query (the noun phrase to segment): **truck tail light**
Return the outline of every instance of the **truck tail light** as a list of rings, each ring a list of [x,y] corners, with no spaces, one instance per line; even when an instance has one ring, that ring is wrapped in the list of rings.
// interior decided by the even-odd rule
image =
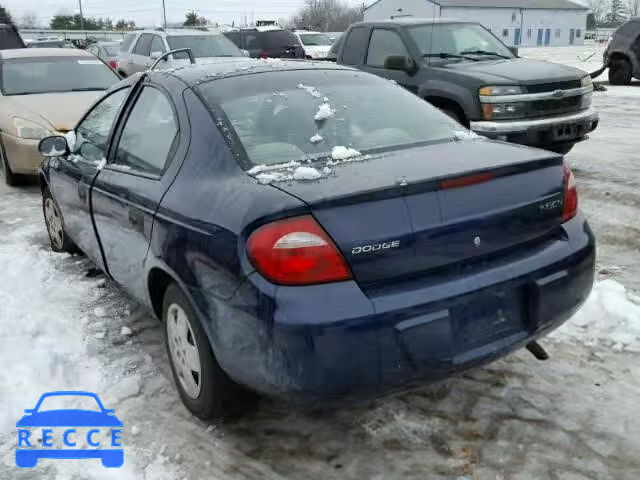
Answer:
[[[247,253],[255,269],[271,282],[282,285],[307,285],[350,280],[352,275],[342,255],[332,240],[312,216],[302,216],[271,223],[260,227],[251,234],[247,243]]]
[[[577,190],[573,173],[567,164],[563,164],[564,180],[564,196],[563,219],[563,223],[573,218],[577,215],[578,207],[578,197]]]

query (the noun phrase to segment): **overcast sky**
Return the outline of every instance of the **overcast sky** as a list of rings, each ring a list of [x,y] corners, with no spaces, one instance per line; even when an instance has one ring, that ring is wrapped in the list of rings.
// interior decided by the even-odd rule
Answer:
[[[303,4],[305,0],[165,0],[168,22],[182,21],[186,12],[193,9],[206,18],[228,24],[241,22],[246,15],[248,20],[263,18],[288,18]],[[162,0],[82,0],[83,14],[88,17],[109,17],[115,20],[122,18],[135,21],[138,26],[160,26],[162,22]],[[20,20],[25,14],[34,14],[43,26],[47,26],[51,17],[58,13],[78,13],[78,0],[0,0],[0,4],[9,10],[15,20]],[[349,5],[361,5],[363,0],[342,0]],[[373,0],[365,0],[368,4]]]

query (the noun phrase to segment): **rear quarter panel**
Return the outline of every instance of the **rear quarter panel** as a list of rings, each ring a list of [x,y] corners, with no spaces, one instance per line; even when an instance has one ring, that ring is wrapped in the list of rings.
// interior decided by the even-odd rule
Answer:
[[[191,297],[203,317],[206,329],[215,347],[219,330],[217,324],[230,316],[220,313],[228,311],[228,302],[246,277],[253,271],[244,254],[244,246],[249,227],[279,216],[308,212],[303,202],[269,185],[260,185],[243,171],[209,112],[192,90],[185,90],[184,95],[192,127],[191,141],[188,154],[177,177],[160,204],[153,231],[148,270],[157,267],[170,274]]]

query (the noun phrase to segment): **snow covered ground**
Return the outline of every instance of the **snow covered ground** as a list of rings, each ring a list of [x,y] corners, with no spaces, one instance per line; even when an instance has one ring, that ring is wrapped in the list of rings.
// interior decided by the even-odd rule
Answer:
[[[575,317],[543,342],[552,358],[540,363],[524,351],[446,382],[355,408],[327,411],[305,411],[264,399],[251,416],[212,425],[191,417],[182,405],[173,385],[158,322],[128,298],[116,285],[106,279],[85,277],[91,265],[81,257],[49,253],[37,186],[8,190],[0,179],[0,394],[0,478],[5,479],[270,479],[348,479],[560,480],[596,479],[635,480],[640,478],[640,314],[640,239],[640,165],[636,162],[640,141],[636,133],[640,99],[640,83],[597,93],[594,101],[603,118],[599,129],[567,157],[577,175],[581,203],[599,240],[598,281],[586,305]],[[35,469],[18,469],[14,463],[16,423],[26,407],[31,409],[42,392],[63,388],[95,391],[124,423],[125,465],[119,470],[104,469],[98,460],[68,461],[41,460]],[[575,54],[559,49],[527,49],[567,63]]]

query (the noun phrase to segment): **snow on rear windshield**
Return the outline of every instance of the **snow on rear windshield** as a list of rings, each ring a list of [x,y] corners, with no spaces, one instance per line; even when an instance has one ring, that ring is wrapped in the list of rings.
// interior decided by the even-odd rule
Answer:
[[[306,70],[273,72],[216,80],[198,86],[206,102],[214,112],[223,112],[227,123],[242,145],[244,154],[254,166],[281,164],[294,161],[311,161],[322,158],[332,158],[335,147],[340,156],[344,151],[366,153],[405,148],[423,143],[455,138],[454,132],[461,129],[459,125],[419,98],[400,87],[380,78],[357,72],[333,70]]]

